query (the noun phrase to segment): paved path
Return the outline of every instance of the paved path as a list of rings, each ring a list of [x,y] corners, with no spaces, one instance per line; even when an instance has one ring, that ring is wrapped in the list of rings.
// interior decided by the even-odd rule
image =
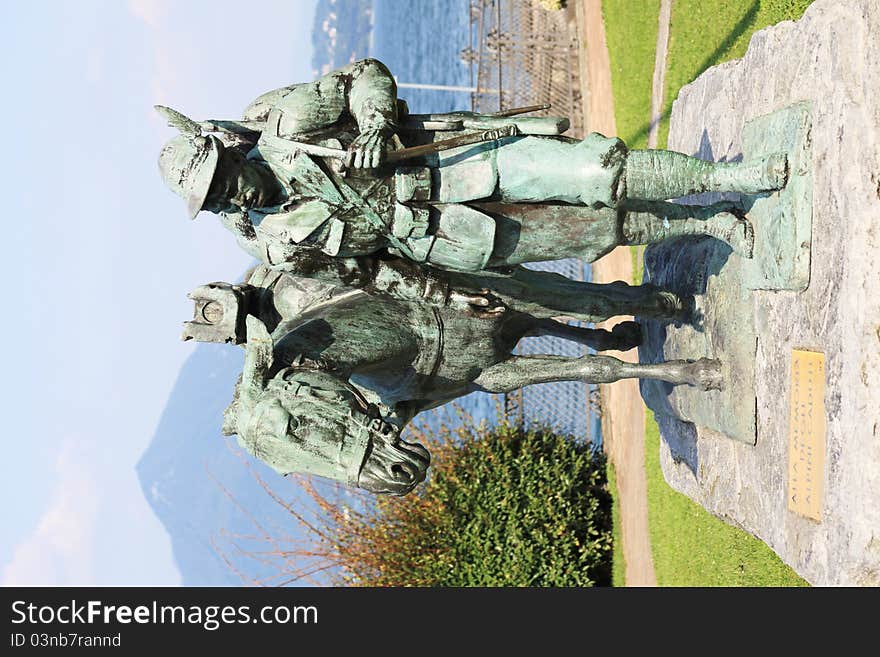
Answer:
[[[659,127],[664,100],[665,74],[670,21],[671,15],[672,0],[662,0],[659,15],[659,26],[655,52],[655,62],[652,86],[651,111],[648,138],[648,148],[657,148]]]
[[[600,386],[603,408],[602,429],[606,452],[615,467],[621,516],[621,534],[625,564],[626,586],[656,586],[648,526],[644,456],[644,408],[636,380],[631,379]],[[610,67],[600,0],[580,0],[577,10],[578,26],[581,43],[581,77],[585,102],[585,123],[587,131],[595,131],[607,135],[616,135]],[[597,282],[610,282],[616,280],[633,281],[632,262],[629,247],[620,247],[593,264],[593,279]],[[638,357],[634,350],[629,352],[607,352],[614,356],[633,363]],[[629,318],[619,317],[612,320],[612,324]]]

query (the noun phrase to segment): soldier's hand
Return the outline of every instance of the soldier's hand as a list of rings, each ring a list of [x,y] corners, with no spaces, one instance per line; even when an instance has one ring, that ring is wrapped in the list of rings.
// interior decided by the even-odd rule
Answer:
[[[369,129],[360,133],[349,147],[348,167],[357,168],[376,168],[384,161],[386,141],[388,136],[386,131],[382,129]]]
[[[505,312],[506,308],[502,301],[490,293],[489,289],[482,289],[478,292],[463,292],[456,290],[451,290],[447,305],[451,307],[456,307],[462,310],[467,314],[474,317],[488,319],[493,319],[498,317]]]

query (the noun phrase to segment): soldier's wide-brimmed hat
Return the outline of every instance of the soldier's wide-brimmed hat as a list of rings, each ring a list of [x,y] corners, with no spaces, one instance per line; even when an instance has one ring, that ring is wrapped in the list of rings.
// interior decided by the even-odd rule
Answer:
[[[159,169],[166,184],[179,196],[185,200],[190,218],[194,219],[204,206],[223,148],[222,142],[213,135],[201,136],[201,128],[196,122],[169,108],[158,106],[156,108],[165,117],[169,119],[169,124],[181,130],[181,134],[173,138],[164,145],[159,156]]]

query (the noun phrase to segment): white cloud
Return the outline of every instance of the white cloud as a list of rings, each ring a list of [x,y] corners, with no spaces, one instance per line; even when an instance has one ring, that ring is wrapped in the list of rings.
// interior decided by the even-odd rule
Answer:
[[[164,0],[129,0],[128,5],[129,12],[136,18],[154,29],[158,27],[167,13],[167,2]]]
[[[96,522],[100,501],[92,470],[82,451],[82,441],[69,437],[63,443],[55,464],[56,483],[47,508],[38,522],[35,530],[14,549],[11,561],[2,569],[2,586],[71,585],[86,585],[95,580],[94,562]]]
[[[152,72],[150,83],[151,104],[169,104],[169,98],[174,97],[181,84],[179,71],[182,45],[186,46],[186,42],[181,43],[169,24],[169,8],[165,0],[129,0],[128,5],[129,12],[136,19],[145,25],[151,38]],[[164,136],[167,132],[165,121],[150,107],[145,107],[144,111],[148,114],[150,125]]]
[[[94,46],[88,49],[86,56],[86,66],[85,75],[86,81],[92,84],[97,84],[103,81],[104,77],[104,70],[105,52],[103,48]]]

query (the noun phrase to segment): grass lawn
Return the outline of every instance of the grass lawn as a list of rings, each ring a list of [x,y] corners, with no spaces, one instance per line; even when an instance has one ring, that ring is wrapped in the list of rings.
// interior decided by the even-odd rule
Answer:
[[[612,86],[615,103],[615,118],[618,136],[631,148],[641,149],[646,148],[651,106],[651,93],[660,4],[660,0],[603,0],[602,5],[608,48],[611,55]]]
[[[646,419],[646,462],[649,514],[653,558],[658,585],[665,586],[801,586],[807,584],[762,542],[748,534],[721,521],[666,484],[659,467],[659,430],[649,410]],[[666,147],[669,112],[679,89],[711,66],[743,55],[753,32],[780,21],[799,18],[813,0],[673,0],[667,63],[665,100],[659,138],[660,147]],[[651,105],[650,97],[660,0],[603,0],[603,11],[610,55],[616,120],[619,134],[631,148],[645,148]],[[622,584],[622,553],[615,547],[614,585]],[[634,252],[636,283],[641,282],[641,262],[637,262]]]
[[[795,20],[801,16],[813,0],[673,0],[668,48],[664,107],[659,130],[659,143],[661,148],[667,144],[671,106],[680,88],[689,83],[709,67],[744,55],[751,37],[755,31],[784,20]],[[656,27],[651,34],[656,42]]]
[[[619,499],[616,493],[617,489],[616,476],[613,465],[609,461],[607,468],[608,489],[612,494],[612,539],[613,543],[612,566],[612,587],[618,587],[625,586],[625,565],[622,548]]]
[[[682,494],[675,491],[664,481],[659,462],[660,441],[659,430],[652,413],[647,411],[645,444],[648,499],[648,512],[656,579],[659,586],[807,586],[806,582],[781,560],[766,544],[743,531],[720,520]]]

